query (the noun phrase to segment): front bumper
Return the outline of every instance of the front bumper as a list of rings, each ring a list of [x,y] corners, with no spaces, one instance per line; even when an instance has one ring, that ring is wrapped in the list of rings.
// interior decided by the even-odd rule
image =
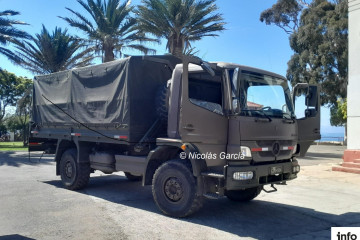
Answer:
[[[278,183],[291,180],[296,178],[298,172],[296,173],[293,172],[293,166],[299,166],[298,162],[295,160],[290,162],[270,164],[250,166],[249,165],[245,166],[241,166],[227,165],[225,168],[225,179],[226,181],[225,186],[226,190],[239,190],[263,185],[268,184]],[[253,173],[253,178],[249,180],[233,180],[233,172],[246,172],[251,170]],[[274,175],[271,174],[271,169],[272,167],[282,168],[282,173]]]

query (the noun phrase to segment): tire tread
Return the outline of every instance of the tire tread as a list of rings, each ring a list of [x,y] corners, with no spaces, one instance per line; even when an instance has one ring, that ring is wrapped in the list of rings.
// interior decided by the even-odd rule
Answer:
[[[69,154],[70,155],[73,157],[76,163],[76,172],[78,175],[75,179],[74,183],[71,185],[66,185],[64,184],[67,189],[72,190],[79,190],[83,188],[88,184],[90,176],[90,170],[91,172],[90,165],[87,163],[78,163],[77,160],[77,149],[73,148],[65,151],[62,156],[61,161],[63,161],[63,157]]]

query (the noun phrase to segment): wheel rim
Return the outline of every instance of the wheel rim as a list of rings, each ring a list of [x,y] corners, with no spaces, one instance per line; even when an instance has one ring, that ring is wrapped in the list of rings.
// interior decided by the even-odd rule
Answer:
[[[70,161],[67,161],[65,165],[65,175],[69,178],[71,178],[73,175],[73,167]]]
[[[168,179],[167,179],[164,186],[164,191],[166,196],[169,200],[173,202],[177,202],[180,201],[183,196],[184,191],[183,190],[181,181],[178,178],[172,177]]]

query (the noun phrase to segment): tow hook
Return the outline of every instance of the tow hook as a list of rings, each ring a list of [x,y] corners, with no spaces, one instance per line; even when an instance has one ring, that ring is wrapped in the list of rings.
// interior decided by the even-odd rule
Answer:
[[[270,193],[278,191],[277,190],[277,188],[275,188],[274,184],[272,184],[270,185],[272,189],[271,190],[267,190],[264,188],[264,184],[262,187],[262,190],[267,193]]]
[[[265,185],[262,186],[262,190],[266,192],[266,193],[270,193],[278,191],[277,190],[277,188],[273,185],[275,184],[271,184],[270,187],[273,189],[271,190],[266,190],[264,187]],[[286,181],[282,181],[284,182],[275,183],[278,185],[287,185]]]

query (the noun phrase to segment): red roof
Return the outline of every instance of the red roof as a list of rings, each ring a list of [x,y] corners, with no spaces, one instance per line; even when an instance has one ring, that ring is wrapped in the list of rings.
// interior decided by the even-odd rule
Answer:
[[[247,101],[247,106],[250,107],[257,108],[261,108],[264,106],[253,102]]]

